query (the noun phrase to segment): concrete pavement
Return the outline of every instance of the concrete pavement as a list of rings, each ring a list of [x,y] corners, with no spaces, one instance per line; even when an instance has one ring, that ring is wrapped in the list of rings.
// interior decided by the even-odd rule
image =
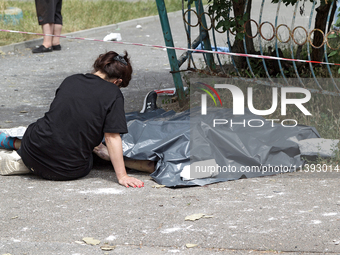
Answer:
[[[112,168],[109,164],[95,166],[94,170],[85,178],[67,182],[55,182],[43,180],[30,175],[24,176],[0,177],[0,254],[22,255],[69,254],[75,255],[112,254],[287,254],[340,254],[340,192],[338,175],[325,176],[302,172],[262,178],[245,179],[199,187],[171,189],[153,187],[156,183],[147,175],[133,171],[129,174],[145,181],[145,187],[140,189],[124,188],[118,184]],[[126,100],[126,111],[139,110],[146,91],[161,87],[174,87],[165,50],[153,48],[87,41],[62,39],[62,51],[43,54],[33,55],[30,50],[18,45],[17,50],[1,56],[0,67],[2,75],[0,101],[0,127],[4,128],[26,125],[42,116],[48,107],[60,82],[68,75],[90,71],[94,60],[99,54],[107,50],[128,51],[133,62],[134,76],[130,86],[123,90]],[[158,17],[150,17],[78,33],[79,36],[101,39],[109,32],[120,32],[124,41],[164,45]],[[170,15],[171,25],[176,32],[183,28],[180,13],[174,13]],[[186,46],[185,35],[174,32],[175,46]],[[185,216],[202,213],[213,217],[201,218],[196,221],[186,221]],[[83,237],[92,237],[102,243],[94,246],[82,242]],[[113,251],[104,251],[100,247],[106,244],[117,246]],[[193,248],[187,248],[185,244],[198,244]],[[137,29],[135,25],[141,25],[143,29]]]

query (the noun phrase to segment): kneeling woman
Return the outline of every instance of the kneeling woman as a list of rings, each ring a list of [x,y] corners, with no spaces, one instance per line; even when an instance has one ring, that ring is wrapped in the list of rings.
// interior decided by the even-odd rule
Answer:
[[[131,79],[132,69],[127,52],[123,55],[119,55],[115,52],[111,51],[99,56],[93,65],[94,72],[86,74],[76,74],[66,78],[57,90],[53,101],[48,112],[40,119],[28,126],[22,140],[10,140],[3,136],[1,143],[18,151],[11,154],[1,154],[3,164],[11,160],[20,161],[20,157],[27,168],[35,174],[49,180],[71,180],[86,176],[92,168],[93,164],[92,154],[93,150],[99,155],[106,150],[115,170],[119,183],[124,186],[139,187],[145,186],[143,182],[127,175],[123,158],[122,143],[120,135],[128,132],[124,109],[124,99],[120,87],[127,87]],[[104,135],[107,148],[100,144]],[[17,166],[19,173],[21,166]]]

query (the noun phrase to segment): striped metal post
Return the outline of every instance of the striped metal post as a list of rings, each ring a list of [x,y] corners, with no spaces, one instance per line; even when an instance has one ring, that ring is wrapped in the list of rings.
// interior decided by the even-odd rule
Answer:
[[[172,74],[176,89],[180,106],[183,106],[185,97],[183,86],[183,84],[180,73],[179,72],[179,68],[175,50],[173,49],[167,49],[167,52],[170,65]],[[156,2],[157,6],[163,33],[165,44],[166,46],[170,47],[174,47],[174,45],[170,26],[165,5],[164,0],[156,0]]]
[[[211,51],[212,49],[209,36],[207,23],[205,18],[204,9],[203,5],[201,0],[197,1],[195,1],[195,3],[198,16],[199,14],[200,20],[200,35],[205,35],[203,39],[203,49]],[[214,59],[213,54],[209,53],[205,54],[204,54],[206,58],[206,62],[208,66],[209,66],[211,70],[215,70],[216,68],[214,61]]]

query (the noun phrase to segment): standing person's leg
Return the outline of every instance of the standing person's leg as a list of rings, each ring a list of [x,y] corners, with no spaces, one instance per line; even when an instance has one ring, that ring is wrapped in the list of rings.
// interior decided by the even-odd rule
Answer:
[[[50,23],[46,23],[48,24],[43,24],[42,27],[43,34],[47,34],[52,35],[54,34],[54,24]],[[43,39],[43,43],[42,45],[46,48],[51,48],[52,46],[53,37],[51,36],[44,36]]]
[[[54,0],[55,2],[55,9],[53,35],[57,35],[52,38],[52,49],[55,50],[61,50],[60,41],[61,29],[62,31],[63,25],[63,17],[61,14],[62,0]]]
[[[45,6],[45,8],[50,9],[49,12],[49,16],[48,21],[52,22],[51,23],[43,24],[42,26],[43,34],[47,34],[54,35],[56,36],[44,36],[43,45],[46,48],[51,48],[51,46],[53,50],[61,50],[60,43],[60,37],[62,30],[62,17],[61,12],[62,4],[62,0],[54,0],[49,6]],[[53,20],[52,18],[53,15]]]
[[[54,38],[53,36],[52,45],[53,50],[61,50],[60,41],[60,37],[57,37],[60,36],[62,31],[63,21],[61,12],[62,6],[62,0],[55,0],[55,9],[54,28],[54,33],[52,34],[56,35]]]
[[[38,21],[39,25],[41,25],[43,34],[48,34],[53,35],[54,31],[54,23],[55,9],[55,5],[53,0],[45,1],[47,0],[35,0],[36,9]],[[32,53],[39,53],[52,52],[52,37],[50,36],[44,36],[43,40],[43,44],[39,46],[39,47],[32,50]]]
[[[48,46],[48,48],[52,47],[53,50],[61,50],[60,41],[60,37],[62,30],[62,17],[61,12],[62,4],[62,0],[54,0],[54,10],[55,14],[54,15],[54,19],[53,23],[46,24],[50,26],[45,27],[49,30],[45,32],[48,34],[54,35],[56,36],[45,36],[43,45],[47,48]],[[43,30],[44,28],[45,25],[43,25]]]
[[[53,37],[52,42],[53,51],[54,50],[61,50],[60,43],[60,37]],[[62,25],[58,24],[54,24],[54,35],[60,36],[61,34],[62,29]],[[60,47],[55,47],[58,46]]]

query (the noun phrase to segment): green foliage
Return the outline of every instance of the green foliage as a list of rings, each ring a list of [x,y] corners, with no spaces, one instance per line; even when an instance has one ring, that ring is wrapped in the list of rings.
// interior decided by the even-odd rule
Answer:
[[[215,28],[219,31],[223,31],[224,32],[228,30],[230,30],[234,35],[236,32],[236,39],[242,40],[244,35],[244,27],[245,22],[249,19],[249,15],[247,14],[243,15],[239,15],[235,17],[230,17],[230,12],[232,9],[233,5],[233,1],[225,0],[208,0],[209,5],[208,12],[210,15],[214,17]]]
[[[328,35],[327,39],[331,45],[334,49],[339,48],[339,49],[335,50],[332,50],[328,55],[329,58],[335,63],[340,63],[340,49],[339,45],[340,43],[340,33],[339,31],[335,31],[333,34],[333,32],[329,35]],[[337,25],[338,21],[340,24],[340,19],[338,19],[336,23]],[[340,74],[340,67],[338,70],[338,74]]]
[[[214,17],[214,25],[216,29],[220,32],[225,32],[229,30],[234,34],[236,34],[236,39],[242,40],[245,32],[243,27],[245,23],[249,18],[248,14],[243,15],[239,15],[235,17],[230,17],[230,12],[233,7],[233,2],[239,2],[236,0],[233,1],[229,0],[207,0],[208,4],[208,12],[211,17]],[[191,4],[199,0],[185,0],[190,4]]]
[[[234,21],[232,25],[229,15],[232,8],[232,3],[231,1],[217,0],[208,0],[209,5],[208,12],[209,14],[214,16],[216,24],[215,25],[216,29],[223,28],[223,33],[231,27],[236,25]]]
[[[337,51],[333,51],[327,56],[330,57],[336,55]]]

